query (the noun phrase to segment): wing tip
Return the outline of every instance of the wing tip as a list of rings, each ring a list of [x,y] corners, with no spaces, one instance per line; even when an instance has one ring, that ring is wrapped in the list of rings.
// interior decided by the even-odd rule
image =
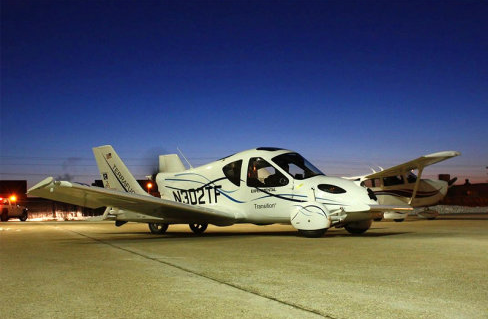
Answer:
[[[28,194],[35,190],[43,188],[52,183],[53,183],[54,179],[53,177],[48,177],[46,178],[32,187],[27,191],[27,195]]]
[[[450,150],[452,151],[444,151],[432,153],[424,156],[425,157],[445,157],[449,158],[451,157],[460,156],[461,154],[462,153],[458,151],[454,151]]]

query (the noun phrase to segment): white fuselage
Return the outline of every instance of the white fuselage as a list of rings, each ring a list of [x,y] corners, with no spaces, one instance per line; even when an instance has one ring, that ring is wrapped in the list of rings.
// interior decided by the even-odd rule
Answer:
[[[300,208],[316,204],[325,208],[327,216],[332,219],[331,224],[342,222],[366,220],[372,218],[372,213],[367,213],[370,204],[374,205],[378,203],[369,197],[367,190],[346,179],[321,175],[306,178],[302,175],[287,171],[272,161],[275,156],[291,152],[285,150],[273,152],[250,150],[211,163],[206,165],[181,172],[171,173],[158,173],[156,180],[162,198],[187,204],[214,208],[232,212],[235,216],[236,223],[247,223],[262,224],[281,223],[290,224],[291,213]],[[271,186],[264,184],[270,176],[270,171],[277,170],[282,178]],[[331,193],[320,190],[318,185],[330,185],[340,187],[345,192],[337,193]],[[269,163],[272,167],[254,169],[253,162],[257,157]],[[223,172],[236,162],[241,169],[234,169],[234,175]]]

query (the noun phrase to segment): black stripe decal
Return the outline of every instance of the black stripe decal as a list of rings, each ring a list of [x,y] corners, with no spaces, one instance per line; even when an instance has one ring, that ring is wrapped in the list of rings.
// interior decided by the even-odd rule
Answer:
[[[400,197],[412,197],[414,191],[410,190],[382,190],[380,191],[375,191],[374,194],[377,195],[388,195]],[[422,198],[431,197],[437,195],[439,192],[439,190],[435,190],[433,191],[418,191],[415,197],[416,198]]]
[[[205,184],[202,186],[200,187],[205,187],[211,185],[209,184],[213,184],[219,181],[227,179],[225,176],[220,178],[219,178],[209,182],[206,184]]]
[[[279,195],[273,194],[257,187],[254,188],[270,196],[285,200],[295,202],[307,202],[303,200],[302,200],[287,198]]]
[[[104,155],[104,159],[111,171],[112,171],[113,175],[117,180],[121,186],[125,191],[125,192],[129,193],[129,192],[119,179],[108,162],[105,157]]]

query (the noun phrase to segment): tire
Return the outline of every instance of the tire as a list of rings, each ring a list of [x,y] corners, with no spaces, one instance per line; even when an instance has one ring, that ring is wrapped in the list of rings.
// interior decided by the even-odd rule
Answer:
[[[164,223],[148,223],[149,229],[152,235],[153,234],[164,234],[167,230],[169,225]]]
[[[2,211],[2,213],[0,217],[1,221],[6,222],[7,222],[9,218],[8,213],[8,209],[4,208]]]
[[[24,222],[26,221],[28,217],[28,213],[27,210],[24,209],[22,215],[19,217],[20,221]]]
[[[207,229],[208,225],[207,223],[198,224],[194,223],[195,224],[189,224],[190,229],[196,234],[201,234]]]
[[[352,234],[357,235],[361,234],[367,231],[370,227],[372,223],[372,220],[363,220],[365,221],[355,222],[354,222],[344,225],[345,230]]]
[[[304,237],[311,238],[319,238],[323,236],[327,230],[327,228],[323,228],[325,229],[311,230],[298,230],[299,235]]]
[[[402,222],[405,220],[403,219],[394,219],[395,222]]]
[[[379,218],[374,218],[373,220],[377,222],[381,221],[383,218],[381,217]]]

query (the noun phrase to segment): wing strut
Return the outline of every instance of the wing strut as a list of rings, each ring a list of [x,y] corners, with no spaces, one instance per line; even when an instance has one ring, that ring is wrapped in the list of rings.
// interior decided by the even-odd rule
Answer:
[[[424,168],[423,166],[418,168],[418,174],[415,185],[414,186],[413,193],[412,191],[412,196],[409,201],[408,204],[411,205],[414,198],[415,198],[419,185],[420,185],[422,172]]]

